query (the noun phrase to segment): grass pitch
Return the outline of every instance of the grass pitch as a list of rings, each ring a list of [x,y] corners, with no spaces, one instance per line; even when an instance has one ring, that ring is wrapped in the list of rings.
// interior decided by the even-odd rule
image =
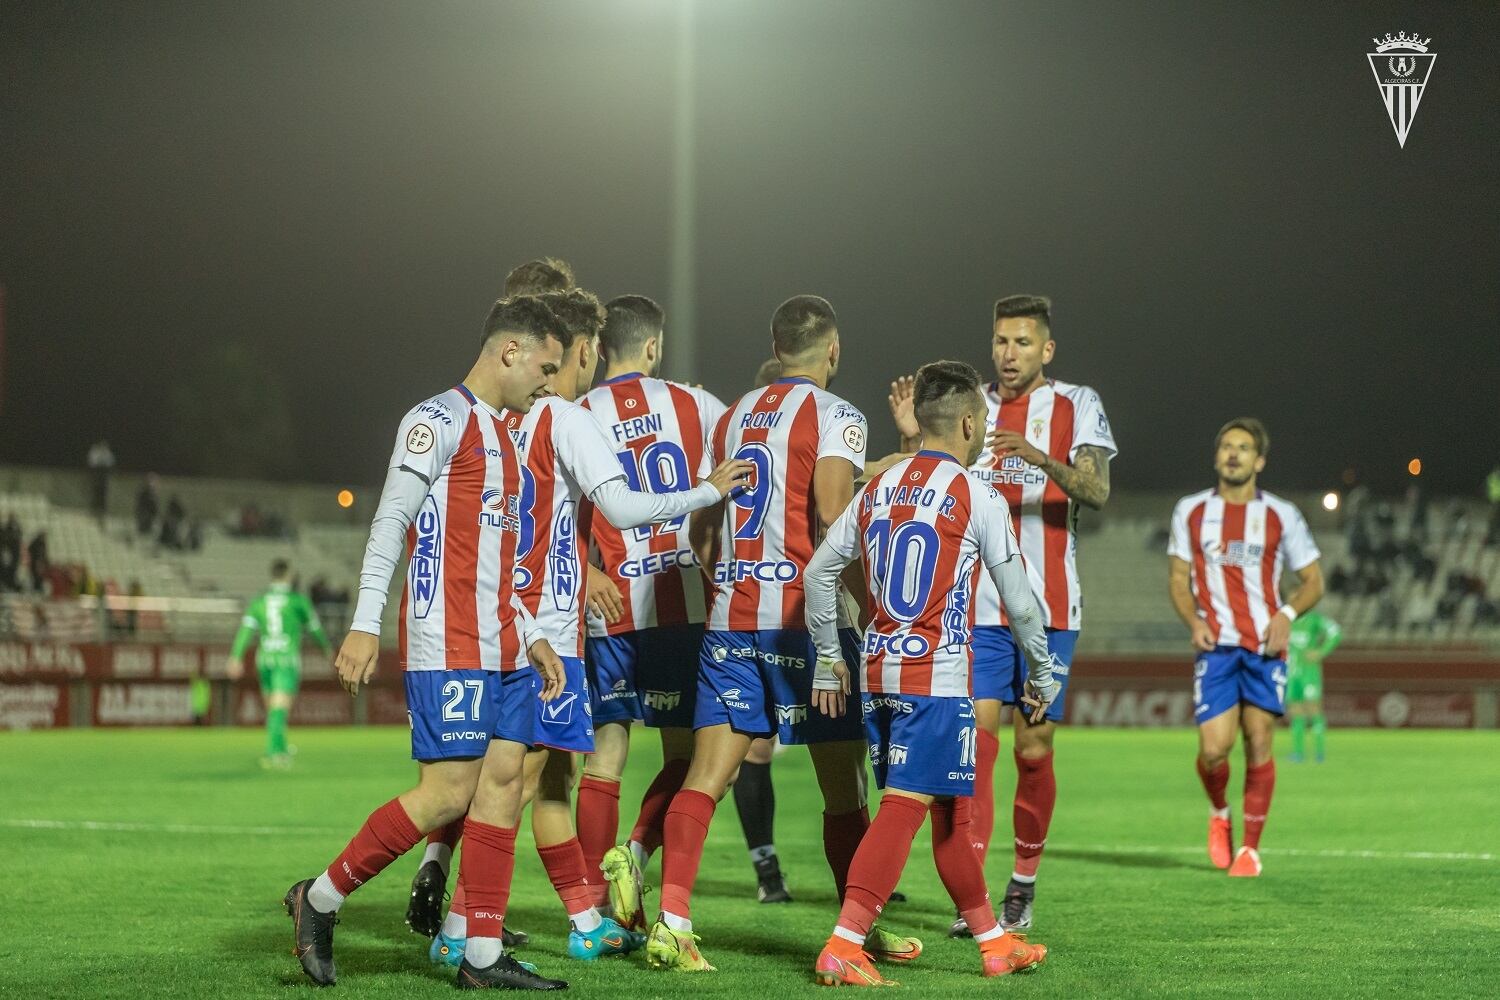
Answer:
[[[922,833],[901,885],[912,901],[888,908],[888,925],[922,937],[928,949],[917,966],[893,970],[908,995],[1328,997],[1500,996],[1500,734],[1463,732],[1333,732],[1330,761],[1322,766],[1282,764],[1264,846],[1265,875],[1256,880],[1231,880],[1209,866],[1203,847],[1206,805],[1191,764],[1195,738],[1187,731],[1066,730],[1058,736],[1059,800],[1039,884],[1034,937],[1053,948],[1047,965],[1035,975],[991,981],[979,979],[975,946],[943,936],[952,914]],[[260,733],[222,730],[65,731],[0,735],[0,844],[9,872],[0,901],[0,995],[8,997],[294,997],[310,989],[290,952],[290,925],[278,903],[288,884],[321,871],[372,808],[407,787],[414,773],[404,728],[295,731],[301,753],[291,773],[263,773],[256,765]],[[733,807],[726,802],[713,825],[694,909],[703,949],[721,971],[696,977],[651,972],[639,956],[587,965],[564,959],[565,919],[523,829],[509,923],[533,935],[523,956],[570,982],[575,996],[812,996],[811,964],[837,913],[820,842],[820,804],[805,753],[795,749],[777,758],[778,845],[796,903],[759,906]],[[341,992],[349,996],[406,999],[449,996],[452,975],[427,965],[426,946],[401,923],[416,851],[350,899],[335,937]],[[624,828],[659,758],[651,734],[640,731],[622,802]],[[1009,871],[1009,808],[1001,806],[989,874],[999,892]],[[1014,774],[1001,754],[1001,800],[1007,804]],[[1243,768],[1237,761],[1231,786],[1236,814]]]

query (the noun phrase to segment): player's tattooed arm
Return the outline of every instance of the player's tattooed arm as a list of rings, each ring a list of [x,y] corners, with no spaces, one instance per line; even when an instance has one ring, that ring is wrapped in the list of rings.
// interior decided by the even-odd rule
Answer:
[[[1102,508],[1110,494],[1109,462],[1111,454],[1103,448],[1091,445],[1080,446],[1071,463],[1061,462],[1049,456],[1042,456],[1044,460],[1040,467],[1070,498],[1095,510]]]

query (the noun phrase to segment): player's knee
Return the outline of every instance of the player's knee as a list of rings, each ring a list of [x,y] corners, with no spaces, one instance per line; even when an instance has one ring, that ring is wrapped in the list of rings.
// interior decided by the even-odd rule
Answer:
[[[768,739],[758,739],[753,741],[745,761],[754,764],[767,764],[771,762],[774,751],[774,743]]]

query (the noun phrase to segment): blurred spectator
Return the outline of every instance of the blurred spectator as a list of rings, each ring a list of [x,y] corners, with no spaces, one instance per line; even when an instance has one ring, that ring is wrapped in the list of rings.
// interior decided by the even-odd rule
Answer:
[[[102,519],[107,512],[110,478],[116,461],[108,442],[102,439],[92,446],[87,455],[87,464],[89,471],[91,490],[91,507],[96,516]]]
[[[1437,611],[1437,600],[1428,587],[1420,587],[1413,590],[1409,598],[1403,619],[1404,626],[1410,631],[1431,631]]]
[[[13,512],[0,527],[0,592],[13,592],[21,589],[18,575],[21,563],[22,533],[20,526]]]
[[[51,568],[46,530],[37,532],[27,547],[27,553],[32,590],[42,593]]]
[[[133,635],[137,632],[139,617],[137,607],[133,603],[125,612],[125,629],[128,634]],[[144,594],[142,585],[138,579],[131,579],[126,595],[133,599],[142,597]]]
[[[153,473],[145,476],[136,497],[135,518],[137,533],[144,536],[152,534],[160,509],[158,477]]]
[[[162,546],[174,550],[180,550],[184,547],[183,536],[183,529],[186,513],[178,496],[174,495],[168,500],[162,520],[161,529],[159,540]]]
[[[1496,465],[1489,474],[1486,480],[1486,492],[1491,508],[1485,544],[1489,546],[1500,546],[1500,465]]]

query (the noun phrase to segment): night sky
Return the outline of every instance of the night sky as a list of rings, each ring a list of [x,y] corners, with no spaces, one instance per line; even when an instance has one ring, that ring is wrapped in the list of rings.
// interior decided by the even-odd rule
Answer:
[[[768,317],[794,292],[821,293],[838,309],[846,359],[835,388],[871,415],[877,453],[895,445],[883,401],[889,378],[939,356],[966,359],[988,371],[989,307],[997,295],[1034,291],[1055,299],[1056,377],[1097,387],[1120,438],[1116,488],[1185,491],[1206,484],[1214,429],[1243,412],[1264,417],[1274,438],[1267,488],[1332,487],[1351,464],[1385,490],[1400,487],[1408,458],[1421,455],[1431,487],[1473,495],[1500,454],[1500,189],[1500,8],[1493,4],[923,3],[730,0],[699,4],[695,29],[697,371],[688,374],[728,399],[744,389],[769,348]],[[239,447],[194,448],[182,416],[242,390],[286,412],[273,457],[247,442],[244,452],[280,478],[378,483],[401,412],[465,374],[506,270],[539,253],[566,257],[601,298],[633,291],[668,300],[676,7],[669,2],[195,2],[11,4],[0,6],[0,280],[7,298],[0,461],[75,466],[102,433],[127,470],[234,471]],[[1401,30],[1430,36],[1438,59],[1404,149],[1398,146],[1365,55],[1374,37]],[[207,356],[232,358],[235,384],[195,375]]]

